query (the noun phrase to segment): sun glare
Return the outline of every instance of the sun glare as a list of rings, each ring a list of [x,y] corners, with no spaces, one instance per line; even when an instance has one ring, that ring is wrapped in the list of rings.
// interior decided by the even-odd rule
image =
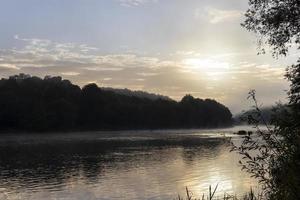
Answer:
[[[184,66],[191,71],[198,73],[204,73],[209,77],[214,79],[211,80],[219,80],[223,78],[224,78],[225,75],[229,68],[229,64],[230,63],[217,60],[210,59],[190,58],[186,59],[184,59],[183,62]]]

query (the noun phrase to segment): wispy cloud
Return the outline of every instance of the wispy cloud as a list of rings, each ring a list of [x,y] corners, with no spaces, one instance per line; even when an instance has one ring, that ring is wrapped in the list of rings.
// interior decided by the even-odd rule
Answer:
[[[81,74],[77,72],[73,72],[71,71],[69,72],[62,72],[61,74],[65,76],[77,76]]]
[[[151,76],[155,76],[159,74],[160,73],[152,73],[154,72],[150,73],[152,72],[145,73],[147,72],[143,72],[139,73],[135,73],[138,75],[145,77]]]
[[[143,78],[151,79],[164,73],[164,68],[174,70],[182,74],[198,75],[205,75],[201,79],[209,78],[210,82],[217,79],[211,79],[211,77],[223,77],[228,76],[237,77],[241,77],[241,74],[246,74],[249,78],[256,79],[270,80],[277,79],[282,76],[284,72],[284,68],[272,67],[268,65],[263,65],[255,63],[243,62],[233,64],[226,60],[227,56],[222,55],[206,56],[201,56],[196,52],[180,53],[176,53],[168,60],[157,57],[149,56],[142,56],[135,54],[108,54],[104,55],[99,53],[98,49],[84,44],[68,43],[59,43],[48,40],[39,39],[35,38],[31,39],[21,38],[15,35],[15,39],[25,43],[24,48],[18,49],[0,50],[0,70],[12,70],[16,71],[37,68],[44,68],[48,70],[54,68],[61,74],[65,76],[78,76],[89,71],[92,73],[105,72],[115,73],[119,72],[126,73],[125,70],[130,71],[134,68],[135,72],[130,76],[137,76],[132,79],[137,80]],[[238,54],[231,53],[230,57]],[[238,78],[234,80],[239,80]]]
[[[146,67],[151,68],[157,67],[164,64],[158,58],[154,57],[141,56],[134,54],[107,54],[103,55],[98,52],[98,49],[84,44],[68,43],[59,43],[48,40],[33,38],[34,39],[21,38],[16,35],[14,39],[24,42],[25,44],[23,48],[17,49],[1,50],[0,55],[0,61],[1,67],[19,69],[29,67],[34,67],[39,68],[55,66],[59,68],[66,67],[73,67],[76,69],[82,69],[98,71],[118,71],[124,68]],[[68,75],[68,72],[64,73]]]
[[[16,67],[16,65],[8,63],[0,63],[0,67],[1,69],[14,70],[18,70],[21,68]]]
[[[130,7],[139,6],[146,3],[151,2],[156,2],[159,0],[119,0],[120,5],[123,6]]]
[[[232,102],[229,97],[234,97],[238,95],[245,94],[251,88],[259,88],[265,91],[271,90],[276,85],[277,89],[282,88],[284,68],[263,63],[258,63],[250,61],[245,62],[241,61],[237,62],[232,61],[239,57],[246,57],[238,53],[232,53],[208,55],[201,54],[195,51],[185,52],[175,52],[166,57],[123,53],[115,54],[101,54],[99,50],[84,44],[68,43],[59,43],[48,40],[38,39],[27,39],[16,36],[15,39],[23,43],[23,47],[15,49],[4,49],[0,50],[0,71],[1,77],[19,73],[28,73],[39,76],[50,75],[61,75],[81,85],[91,82],[91,80],[103,86],[110,87],[118,87],[142,90],[146,90],[150,92],[161,93],[179,99],[187,92],[194,94],[199,97],[206,98],[214,98],[226,102]],[[276,90],[272,93],[276,94]]]
[[[209,21],[209,23],[214,24],[236,20],[241,18],[242,14],[242,11],[238,10],[224,10],[211,7],[205,7],[203,11],[203,9],[196,9],[195,13],[195,17],[198,18],[204,18],[204,19]]]

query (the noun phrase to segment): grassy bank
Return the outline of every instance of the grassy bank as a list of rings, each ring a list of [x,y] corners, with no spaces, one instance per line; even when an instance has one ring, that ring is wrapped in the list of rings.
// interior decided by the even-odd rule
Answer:
[[[262,200],[262,198],[260,194],[254,194],[253,190],[251,188],[250,191],[248,193],[243,195],[244,196],[239,197],[235,195],[231,195],[226,193],[221,197],[220,196],[216,196],[216,192],[218,187],[218,185],[212,190],[211,185],[209,188],[208,194],[204,194],[200,197],[198,197],[194,196],[192,192],[186,187],[186,192],[185,196],[182,196],[178,195],[178,197],[173,200]]]

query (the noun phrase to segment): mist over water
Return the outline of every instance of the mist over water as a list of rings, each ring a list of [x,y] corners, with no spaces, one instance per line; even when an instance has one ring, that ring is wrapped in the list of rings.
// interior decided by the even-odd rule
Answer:
[[[218,183],[218,195],[222,196],[225,192],[239,195],[250,190],[251,186],[256,186],[255,182],[245,173],[241,171],[238,165],[239,157],[234,153],[229,152],[230,147],[227,139],[231,136],[234,141],[238,142],[241,137],[231,134],[238,129],[190,130],[132,131],[69,133],[16,135],[18,134],[5,134],[1,136],[0,143],[0,199],[108,199],[126,199],[130,200],[147,199],[174,199],[177,195],[185,193],[185,187],[189,188],[195,196],[200,197],[203,192],[207,193],[209,185],[214,186]]]

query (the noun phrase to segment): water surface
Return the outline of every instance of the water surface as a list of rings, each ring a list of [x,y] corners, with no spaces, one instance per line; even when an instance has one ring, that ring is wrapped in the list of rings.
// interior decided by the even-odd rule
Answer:
[[[230,147],[228,141],[228,137],[232,137],[235,142],[239,142],[240,136],[233,135],[232,132],[242,128],[238,127],[233,129],[197,130],[129,131],[71,133],[36,134],[2,134],[0,138],[0,199],[28,199],[32,200],[61,199],[67,200],[80,199],[136,200],[141,199],[149,199],[153,200],[164,199],[173,199],[179,194],[184,194],[185,187],[189,188],[195,196],[199,197],[205,192],[207,193],[209,185],[214,186],[218,184],[218,195],[222,196],[225,192],[239,195],[249,190],[251,186],[256,186],[255,182],[245,173],[241,171],[238,165],[239,157],[234,153],[229,152]]]

